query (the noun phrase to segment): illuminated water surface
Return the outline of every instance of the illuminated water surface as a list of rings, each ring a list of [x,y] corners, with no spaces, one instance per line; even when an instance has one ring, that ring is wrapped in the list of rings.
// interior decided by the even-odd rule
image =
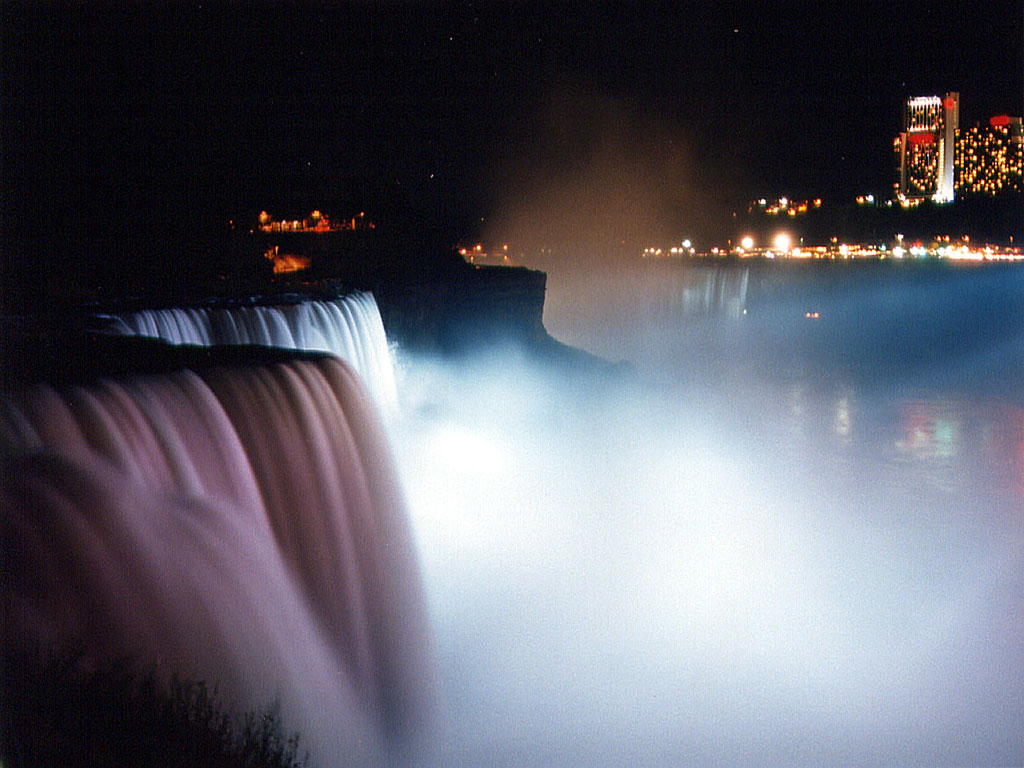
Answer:
[[[439,762],[484,765],[824,762],[1000,763],[1024,759],[1021,618],[1024,614],[1024,407],[1018,390],[1024,322],[1010,317],[996,339],[977,333],[970,344],[950,338],[949,313],[971,328],[996,307],[1021,307],[1019,270],[997,286],[979,272],[958,283],[880,279],[857,290],[738,295],[737,275],[685,275],[686,290],[636,276],[612,304],[596,280],[563,295],[557,276],[550,284],[546,323],[553,333],[594,351],[635,362],[635,376],[606,380],[535,365],[513,351],[452,366],[405,358],[401,371],[404,415],[394,439],[421,549],[445,688],[447,729],[432,758]],[[713,303],[687,304],[704,279],[728,286]],[[909,341],[891,321],[941,329]],[[988,309],[972,309],[962,296],[989,293]],[[573,303],[590,325],[575,323]]]

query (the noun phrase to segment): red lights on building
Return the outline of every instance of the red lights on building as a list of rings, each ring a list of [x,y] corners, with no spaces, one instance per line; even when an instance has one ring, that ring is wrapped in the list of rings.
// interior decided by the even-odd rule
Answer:
[[[898,156],[899,178],[897,189],[901,201],[922,200],[928,198],[940,203],[950,203],[954,197],[954,149],[959,123],[959,93],[949,92],[943,96],[921,96],[908,99],[904,104],[903,129],[894,146]]]

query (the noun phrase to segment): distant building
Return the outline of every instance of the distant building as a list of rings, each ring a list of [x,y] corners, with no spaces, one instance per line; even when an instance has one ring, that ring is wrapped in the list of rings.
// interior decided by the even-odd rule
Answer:
[[[962,132],[956,143],[956,193],[962,195],[1001,196],[1011,194],[1024,194],[1024,131],[1021,117],[1012,117],[1001,115],[992,118],[987,125],[976,125]]]
[[[959,125],[959,93],[950,91],[945,97],[933,96],[909,98],[904,106],[903,128],[895,144],[899,169],[898,194],[901,199],[914,200],[929,198],[937,202],[951,202],[955,193],[954,165],[956,137]]]
[[[310,215],[302,220],[277,220],[265,211],[260,212],[258,219],[260,230],[267,233],[286,232],[315,233],[328,233],[344,231],[369,230],[375,229],[374,223],[367,219],[364,212],[347,219],[332,219],[318,210],[314,210]]]

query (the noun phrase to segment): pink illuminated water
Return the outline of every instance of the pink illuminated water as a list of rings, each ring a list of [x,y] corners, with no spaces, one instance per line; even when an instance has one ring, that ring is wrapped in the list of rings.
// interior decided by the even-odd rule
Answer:
[[[8,456],[0,489],[4,548],[4,646],[82,650],[97,664],[129,654],[141,664],[214,684],[236,713],[280,701],[282,718],[324,764],[376,763],[429,719],[434,685],[429,636],[403,498],[395,480],[388,444],[366,390],[347,364],[334,358],[241,369],[220,368],[155,377],[137,376],[61,391],[43,385],[4,405],[1,434]]]

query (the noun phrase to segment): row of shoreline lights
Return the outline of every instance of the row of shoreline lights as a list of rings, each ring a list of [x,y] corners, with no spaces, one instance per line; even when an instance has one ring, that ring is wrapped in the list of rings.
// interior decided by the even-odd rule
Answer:
[[[786,232],[778,232],[772,242],[772,249],[780,253],[787,254],[791,252],[798,253],[802,249],[798,247],[794,248],[791,235]],[[928,254],[928,249],[919,244],[906,249],[902,247],[903,235],[897,235],[899,244],[891,250],[892,255],[900,259],[907,253],[916,256],[924,256]],[[742,238],[738,252],[742,253],[755,250],[755,242],[752,236],[748,235]],[[840,253],[845,256],[850,247],[844,244],[839,246]],[[940,248],[939,252],[943,255],[947,255],[947,248]],[[886,247],[882,244],[881,251],[885,251]],[[947,243],[950,238],[946,237]],[[768,254],[772,254],[769,249]]]
[[[773,239],[773,246],[777,251],[789,252],[793,245],[791,236],[787,233],[781,232]],[[682,242],[681,247],[670,247],[667,252],[672,255],[696,254],[696,250],[688,238]],[[740,243],[739,252],[751,251],[756,247],[752,236],[744,236]],[[661,248],[649,247],[644,250],[644,256],[661,256],[663,252]],[[712,253],[718,254],[721,249],[713,248]],[[462,252],[465,256],[465,248]]]
[[[904,235],[897,234],[897,244],[890,249],[883,244],[876,248],[842,244],[838,245],[838,252],[842,257],[870,255],[883,258],[889,255],[896,258],[902,258],[906,255],[921,257],[932,255],[955,259],[980,260],[990,259],[1005,260],[1024,260],[1021,248],[1000,249],[989,246],[979,249],[968,246],[969,238],[965,235],[961,244],[951,243],[949,235],[944,238],[947,244],[929,248],[919,242],[904,248]],[[794,245],[792,236],[783,230],[774,236],[771,248],[758,248],[752,235],[743,236],[735,251],[741,255],[748,253],[762,253],[770,259],[776,254],[809,257],[826,252],[826,247],[819,246],[807,249]],[[674,247],[668,250],[670,254],[694,254],[695,250],[689,240],[683,240],[683,248]],[[644,256],[662,256],[661,248],[646,248]],[[713,247],[711,254],[723,255],[728,251]],[[836,244],[836,237],[831,241]]]

